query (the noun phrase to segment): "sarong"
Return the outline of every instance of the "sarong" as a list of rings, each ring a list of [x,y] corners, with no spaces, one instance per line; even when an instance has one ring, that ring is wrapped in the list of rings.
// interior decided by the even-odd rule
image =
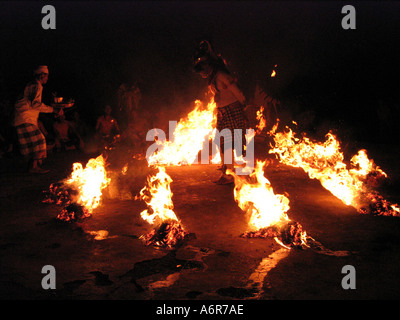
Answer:
[[[44,136],[38,127],[32,124],[26,123],[16,127],[19,144],[20,152],[23,156],[31,156],[35,160],[40,160],[45,159],[47,155],[46,146],[46,141]]]
[[[216,138],[215,141],[220,148],[220,152],[224,152],[225,148],[232,148],[236,149],[237,155],[242,154],[246,141],[245,136],[247,123],[246,118],[244,111],[244,106],[238,101],[223,107],[218,107],[218,114],[217,123],[216,127],[220,134],[221,139]],[[231,134],[224,134],[224,129],[229,129]],[[234,146],[241,146],[239,150]]]

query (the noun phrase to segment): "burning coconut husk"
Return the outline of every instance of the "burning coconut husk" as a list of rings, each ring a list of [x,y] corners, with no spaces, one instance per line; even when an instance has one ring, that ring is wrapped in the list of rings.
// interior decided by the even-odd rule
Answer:
[[[60,206],[66,206],[70,204],[71,202],[71,195],[75,195],[76,191],[71,189],[66,186],[61,182],[57,182],[59,183],[52,183],[49,188],[48,190],[43,191],[43,198],[41,201],[42,203],[53,204]]]
[[[400,216],[400,212],[399,208],[397,204],[392,204],[386,200],[377,192],[369,192],[364,195],[366,204],[358,209],[358,212],[362,214],[369,214],[379,216],[389,216],[398,217]]]
[[[167,248],[174,248],[178,246],[187,238],[188,234],[183,228],[179,222],[175,220],[169,220],[163,222],[158,228],[154,229],[150,232],[148,234],[140,236],[140,239],[148,246],[153,246]]]
[[[57,215],[57,219],[61,221],[68,222],[74,222],[82,220],[91,216],[91,213],[83,206],[76,203],[72,203],[67,206]]]
[[[289,222],[279,225],[270,226],[254,231],[247,231],[240,235],[240,237],[247,238],[272,238],[285,247],[301,247],[305,245],[307,241],[307,237],[305,232],[303,231],[303,227],[297,222],[291,221],[287,221]]]
[[[110,182],[105,169],[105,158],[101,155],[95,159],[90,159],[84,169],[81,163],[74,163],[72,172],[70,177],[60,182],[51,184],[48,190],[44,191],[44,198],[41,202],[64,206],[64,208],[57,217],[58,220],[70,222],[79,220],[85,218],[90,217],[94,209],[100,205],[102,194],[102,190],[106,188]]]
[[[292,130],[288,126],[286,132],[272,133],[275,145],[271,147],[270,153],[275,154],[281,163],[291,166],[301,168],[308,174],[310,178],[319,180],[322,186],[328,190],[345,204],[352,206],[363,213],[372,212],[378,212],[382,215],[392,215],[397,216],[399,211],[397,204],[390,204],[383,200],[376,191],[370,189],[380,186],[387,177],[387,174],[376,165],[373,160],[368,158],[366,150],[362,149],[350,159],[350,169],[348,169],[344,160],[344,156],[340,149],[340,144],[336,136],[331,133],[326,134],[326,141],[319,143],[311,140],[304,135],[302,138],[297,138]],[[373,210],[366,210],[367,207],[373,207]]]
[[[50,184],[49,190],[43,191],[44,197],[42,203],[54,204],[58,206],[62,206],[63,208],[56,218],[58,220],[68,222],[74,222],[91,216],[91,213],[83,206],[75,202],[78,198],[78,192],[65,185],[61,182],[57,183]]]
[[[171,178],[166,172],[164,167],[157,167],[157,173],[148,177],[147,185],[140,191],[140,195],[134,198],[144,200],[148,206],[148,209],[141,211],[141,217],[150,224],[156,224],[160,226],[147,234],[140,237],[146,245],[160,246],[170,248],[174,247],[180,244],[182,240],[186,237],[187,233],[182,226],[173,210],[174,206],[172,200],[172,193],[170,188]]]

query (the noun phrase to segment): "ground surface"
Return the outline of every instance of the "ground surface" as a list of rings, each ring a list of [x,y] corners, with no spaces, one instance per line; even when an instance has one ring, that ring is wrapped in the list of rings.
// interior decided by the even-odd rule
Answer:
[[[211,182],[218,177],[217,165],[197,165],[181,167],[167,167],[167,173],[173,178],[172,187],[175,212],[191,236],[181,247],[171,250],[145,246],[139,237],[154,229],[139,216],[146,207],[143,201],[133,199],[145,184],[149,170],[143,161],[131,162],[126,176],[118,176],[104,194],[103,204],[95,210],[92,216],[78,223],[64,223],[54,219],[62,208],[41,203],[42,192],[52,183],[64,179],[70,174],[73,162],[79,161],[85,163],[92,155],[71,151],[67,153],[50,154],[46,166],[52,170],[48,175],[30,175],[23,172],[21,158],[1,158],[0,193],[1,208],[0,223],[0,299],[129,299],[133,300],[166,299],[182,300],[281,299],[399,299],[400,292],[400,218],[359,215],[352,207],[346,206],[322,187],[318,181],[310,180],[302,170],[288,167],[274,162],[266,168],[265,174],[271,182],[275,193],[288,193],[290,201],[289,217],[302,225],[309,235],[322,244],[324,250],[300,249],[286,250],[271,239],[251,239],[239,237],[247,228],[248,219],[233,200],[233,186],[219,186]],[[396,162],[399,158],[399,150],[390,151],[384,146],[375,149],[376,161],[391,177],[390,183],[381,191],[389,200],[399,203],[399,173]],[[41,272],[43,265],[53,265],[56,270],[56,290],[42,290],[41,283],[44,276]],[[356,270],[356,290],[344,290],[341,285],[344,265],[353,265]],[[113,176],[122,166],[126,158],[117,160],[109,169]],[[101,230],[108,231],[108,236],[97,240],[96,235]]]

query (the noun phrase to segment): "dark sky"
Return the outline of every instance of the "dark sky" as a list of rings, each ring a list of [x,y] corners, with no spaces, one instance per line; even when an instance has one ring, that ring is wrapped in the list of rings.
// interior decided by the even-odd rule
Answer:
[[[200,98],[205,89],[205,82],[193,72],[191,62],[194,44],[204,36],[212,41],[216,50],[226,59],[232,71],[237,75],[245,93],[251,96],[257,83],[272,95],[284,102],[288,112],[295,117],[311,110],[317,119],[330,118],[339,121],[346,121],[345,125],[361,122],[367,127],[377,119],[377,105],[382,99],[389,108],[390,116],[398,112],[399,94],[398,86],[400,26],[400,2],[288,1],[121,1],[54,1],[46,2],[0,1],[0,77],[6,92],[11,96],[20,90],[31,75],[32,69],[36,64],[47,64],[50,69],[50,80],[45,89],[48,94],[55,91],[62,95],[75,98],[82,112],[89,115],[92,111],[97,115],[104,107],[105,103],[112,103],[120,82],[139,80],[144,94],[144,104],[155,109],[162,107],[172,107]],[[342,6],[352,4],[356,10],[356,30],[345,30],[341,28]],[[56,10],[56,30],[42,30],[42,6],[52,4]],[[269,76],[276,63],[278,76],[272,80]]]

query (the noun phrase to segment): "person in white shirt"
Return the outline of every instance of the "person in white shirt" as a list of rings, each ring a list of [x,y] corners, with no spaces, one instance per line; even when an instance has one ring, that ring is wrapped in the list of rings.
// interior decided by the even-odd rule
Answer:
[[[39,113],[50,113],[55,112],[52,106],[45,105],[42,101],[42,97],[43,85],[47,83],[49,74],[48,66],[39,66],[34,71],[34,80],[28,83],[25,87],[24,91],[19,94],[15,104],[15,116],[13,125],[16,127],[19,145],[19,149],[21,154],[29,159],[29,172],[34,173],[46,173],[50,171],[41,168],[42,161],[47,157],[46,146],[46,140],[38,125]],[[62,113],[62,109],[58,112]]]

